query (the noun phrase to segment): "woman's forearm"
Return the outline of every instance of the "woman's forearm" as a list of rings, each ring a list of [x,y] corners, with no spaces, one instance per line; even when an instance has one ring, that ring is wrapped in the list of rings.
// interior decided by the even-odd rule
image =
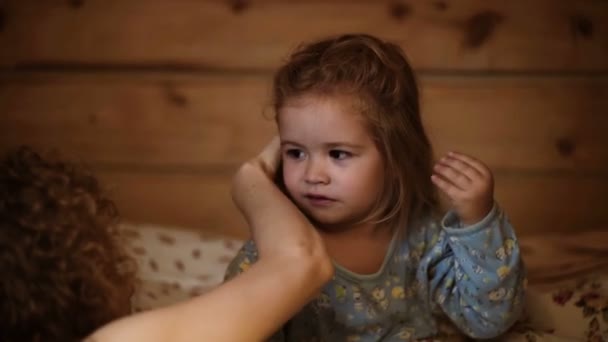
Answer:
[[[333,272],[323,259],[307,255],[297,256],[293,255],[287,258],[269,259],[262,259],[251,267],[248,271],[219,287],[215,293],[211,293],[199,303],[191,302],[185,311],[191,311],[184,316],[199,320],[199,324],[190,323],[181,321],[185,326],[197,326],[195,333],[214,341],[236,341],[263,340],[275,332],[300,309],[314,297],[325,283],[330,280]],[[200,307],[206,307],[204,319],[201,316]],[[205,325],[200,323],[204,321]]]
[[[282,258],[272,258],[262,259],[243,274],[209,292],[194,299],[168,307],[135,315],[113,323],[95,333],[86,341],[93,342],[134,341],[164,342],[209,341],[261,341],[273,333],[314,296],[333,274],[333,269],[324,257],[296,253]]]

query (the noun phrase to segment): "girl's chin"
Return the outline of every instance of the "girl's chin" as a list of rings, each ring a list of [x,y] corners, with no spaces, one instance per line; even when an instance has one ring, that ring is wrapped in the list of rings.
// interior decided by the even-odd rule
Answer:
[[[314,217],[310,215],[306,215],[313,224],[317,229],[325,232],[332,233],[342,232],[350,229],[357,223],[352,221],[337,220],[333,220],[326,218],[320,218]]]

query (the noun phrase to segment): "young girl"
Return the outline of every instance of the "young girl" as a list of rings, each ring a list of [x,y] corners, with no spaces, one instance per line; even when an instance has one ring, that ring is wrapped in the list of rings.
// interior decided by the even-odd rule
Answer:
[[[510,327],[521,311],[524,288],[524,271],[515,234],[503,211],[493,200],[493,177],[487,167],[478,160],[460,153],[448,153],[433,166],[431,146],[421,123],[417,87],[412,70],[399,47],[367,35],[345,35],[301,47],[277,72],[274,79],[274,105],[282,148],[282,185],[292,200],[312,221],[320,233],[335,264],[336,274],[319,296],[290,320],[273,339],[296,341],[349,341],[406,340],[439,337],[448,321],[471,338],[489,338],[499,335]],[[256,260],[256,246],[248,241],[228,268],[227,280],[244,271]],[[441,219],[437,219],[438,204],[436,187],[451,199],[454,208]]]

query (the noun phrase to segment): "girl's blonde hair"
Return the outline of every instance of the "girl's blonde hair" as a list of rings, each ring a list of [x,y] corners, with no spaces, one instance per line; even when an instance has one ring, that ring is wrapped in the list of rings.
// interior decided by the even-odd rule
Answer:
[[[430,179],[432,172],[432,148],[421,121],[418,89],[413,72],[400,47],[366,34],[348,34],[322,40],[299,47],[275,74],[273,86],[273,106],[278,120],[281,109],[289,100],[306,95],[325,96],[348,96],[357,110],[366,118],[370,132],[386,164],[384,186],[382,194],[368,220],[387,223],[392,227],[405,227],[411,222],[434,214],[438,206],[436,191]]]

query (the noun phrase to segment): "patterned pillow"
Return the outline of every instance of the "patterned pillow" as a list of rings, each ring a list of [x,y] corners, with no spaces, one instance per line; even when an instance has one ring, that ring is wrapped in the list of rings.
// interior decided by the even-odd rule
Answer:
[[[242,246],[243,241],[200,233],[190,230],[164,226],[133,224],[123,224],[123,229],[129,248],[138,262],[140,283],[132,300],[134,311],[140,311],[168,305],[205,293],[222,282],[226,267]],[[568,282],[560,282],[559,288],[537,287],[528,290],[525,317],[508,333],[496,340],[512,342],[528,341],[608,341],[608,273],[604,272],[593,276],[579,276]],[[546,265],[538,270],[542,263],[534,262],[534,258],[529,258],[530,270],[536,274],[551,275],[556,271]],[[454,340],[458,340],[458,334],[454,334]],[[535,245],[534,251],[541,250]]]
[[[242,245],[242,241],[199,233],[195,231],[163,226],[128,224],[123,224],[122,229],[130,250],[138,262],[140,282],[132,301],[134,311],[140,311],[168,305],[205,293],[222,282],[225,269]]]
[[[526,338],[521,341],[556,341],[565,340],[588,341],[608,341],[608,274],[602,274],[590,275],[574,280],[551,291],[530,290],[527,296],[526,305],[526,317],[514,327],[511,337],[518,335]]]

